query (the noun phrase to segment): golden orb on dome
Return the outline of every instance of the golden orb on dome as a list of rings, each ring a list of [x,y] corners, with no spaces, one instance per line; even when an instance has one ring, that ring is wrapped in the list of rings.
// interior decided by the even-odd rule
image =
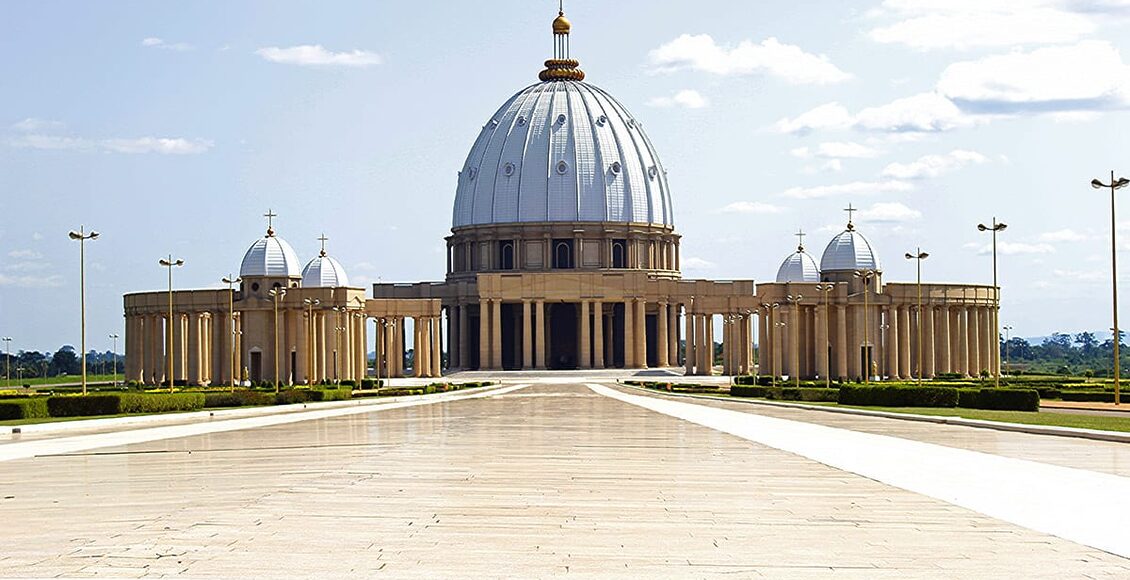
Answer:
[[[564,15],[563,10],[554,20],[552,24],[553,34],[569,34],[571,29],[571,23]]]

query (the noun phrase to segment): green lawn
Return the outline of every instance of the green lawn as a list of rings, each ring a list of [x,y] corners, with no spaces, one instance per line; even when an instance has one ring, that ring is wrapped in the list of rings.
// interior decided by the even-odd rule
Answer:
[[[21,389],[23,384],[28,384],[34,387],[63,384],[77,383],[81,383],[81,375],[71,375],[61,376],[18,379],[14,374],[11,378],[10,383],[4,380],[3,374],[0,375],[0,390],[7,390],[10,384],[12,389]],[[87,379],[88,385],[92,383],[110,383],[113,379],[115,375],[109,374],[104,375],[98,374],[88,374]],[[124,382],[124,376],[118,373],[117,378],[119,382]],[[0,374],[3,370],[0,366]]]
[[[861,407],[841,405],[830,403],[829,405],[888,412],[938,416],[950,416],[980,420],[1027,424],[1113,431],[1130,432],[1130,417],[1116,417],[1093,415],[1070,414],[1051,411],[1032,412],[983,410],[958,408],[901,408],[879,407]]]
[[[90,416],[66,417],[55,417],[7,420],[0,420],[0,426],[19,426],[24,425],[84,420],[113,418],[118,417],[139,417],[160,414],[160,415],[196,412],[200,410],[196,411],[172,411],[164,413],[140,413]],[[215,410],[215,409],[206,408],[201,410]]]

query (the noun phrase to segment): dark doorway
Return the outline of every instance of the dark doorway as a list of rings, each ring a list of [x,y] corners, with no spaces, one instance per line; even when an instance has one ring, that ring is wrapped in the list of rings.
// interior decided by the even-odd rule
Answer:
[[[657,315],[651,314],[645,315],[645,323],[646,335],[645,339],[646,349],[646,363],[648,367],[653,368],[659,367]]]
[[[291,377],[290,382],[291,384],[299,382],[299,378],[296,374],[297,362],[297,352],[291,350],[290,357],[290,371],[287,375]]]
[[[481,369],[482,367],[480,359],[480,326],[482,318],[477,315],[471,314],[472,308],[467,306],[469,313],[467,319],[468,328],[466,330],[465,335],[467,340],[466,351],[468,360],[462,362],[466,368]]]
[[[874,375],[872,367],[873,358],[872,347],[870,346],[860,346],[860,361],[862,370],[861,375],[867,380]]]
[[[501,331],[502,365],[504,370],[517,370],[522,368],[522,304],[513,304],[503,303],[500,310],[501,314]]]
[[[550,369],[574,369],[578,367],[578,312],[577,305],[572,303],[563,303],[547,305],[551,329],[551,335],[548,342],[549,352],[549,358],[546,362]]]
[[[623,368],[625,364],[624,319],[625,311],[624,303],[618,302],[612,304],[611,328],[606,336],[606,341],[610,342],[612,346],[612,356],[610,361],[606,361],[606,365],[618,368]]]
[[[250,358],[249,379],[253,382],[260,382],[263,380],[262,373],[262,352],[250,352]]]

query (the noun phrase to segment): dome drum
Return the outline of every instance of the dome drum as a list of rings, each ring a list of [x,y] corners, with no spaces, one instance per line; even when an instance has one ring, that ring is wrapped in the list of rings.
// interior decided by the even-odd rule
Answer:
[[[530,223],[517,223],[456,227],[448,238],[448,280],[471,279],[481,272],[529,271],[533,272],[618,269],[646,270],[658,277],[679,278],[679,237],[671,227],[651,224],[603,222]]]

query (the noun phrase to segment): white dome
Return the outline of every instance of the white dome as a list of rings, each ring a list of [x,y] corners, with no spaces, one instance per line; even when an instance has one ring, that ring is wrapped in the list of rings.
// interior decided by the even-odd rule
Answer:
[[[243,259],[240,270],[240,277],[268,276],[273,277],[301,277],[300,263],[296,254],[290,245],[281,238],[269,233],[268,235],[255,241],[247,251]]]
[[[820,272],[813,257],[803,250],[803,248],[799,248],[796,252],[790,255],[784,260],[779,269],[776,278],[776,283],[801,282],[820,282]]]
[[[510,98],[484,126],[459,174],[453,214],[453,227],[498,223],[563,221],[644,223],[674,226],[666,173],[640,124],[612,97],[594,85],[572,80],[553,80],[531,85]]]
[[[322,254],[312,260],[307,264],[302,273],[302,287],[345,287],[349,286],[348,278],[344,269],[338,261],[329,256]]]
[[[861,270],[866,269],[881,270],[879,263],[869,242],[849,224],[847,229],[832,239],[824,251],[820,264],[820,270],[824,272]]]

